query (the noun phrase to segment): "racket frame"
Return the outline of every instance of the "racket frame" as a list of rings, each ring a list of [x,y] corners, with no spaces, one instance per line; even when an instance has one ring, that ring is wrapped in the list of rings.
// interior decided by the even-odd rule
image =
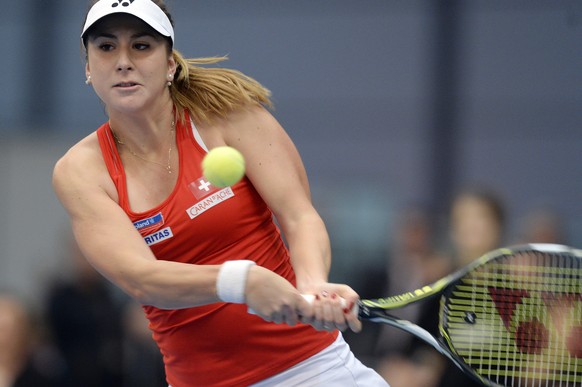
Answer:
[[[582,250],[555,244],[529,244],[497,249],[486,254],[467,265],[431,284],[410,292],[385,298],[360,300],[357,305],[357,314],[360,320],[365,320],[389,325],[407,332],[422,340],[450,360],[460,369],[475,380],[486,386],[502,387],[502,386],[480,375],[471,367],[463,361],[461,357],[457,354],[448,338],[448,334],[443,324],[443,308],[446,300],[445,296],[447,289],[451,288],[469,273],[492,260],[509,255],[517,254],[521,252],[534,252],[558,254],[569,254],[582,260]],[[409,321],[398,318],[388,313],[388,311],[421,301],[431,299],[441,295],[439,317],[439,337],[436,337],[424,329]]]

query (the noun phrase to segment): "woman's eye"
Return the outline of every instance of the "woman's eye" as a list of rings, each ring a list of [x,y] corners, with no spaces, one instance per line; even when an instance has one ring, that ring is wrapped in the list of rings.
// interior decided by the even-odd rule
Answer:
[[[113,49],[113,45],[107,43],[103,43],[99,45],[99,49],[103,51],[109,51]]]
[[[137,43],[135,44],[134,45],[135,49],[140,50],[147,50],[145,49],[149,48],[149,44],[143,43]]]

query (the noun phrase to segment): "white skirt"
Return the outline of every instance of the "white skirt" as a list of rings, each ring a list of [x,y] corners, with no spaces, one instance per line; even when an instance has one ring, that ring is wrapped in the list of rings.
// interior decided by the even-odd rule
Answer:
[[[353,354],[340,333],[335,341],[329,346],[315,355],[280,373],[253,385],[253,387],[291,386],[312,387],[320,386],[363,387],[385,387],[389,385],[378,373],[362,364]]]

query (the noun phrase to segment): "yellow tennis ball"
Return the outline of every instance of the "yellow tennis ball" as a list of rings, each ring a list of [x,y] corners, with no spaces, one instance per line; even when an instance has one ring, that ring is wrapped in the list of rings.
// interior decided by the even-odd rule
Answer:
[[[237,150],[228,146],[215,147],[207,153],[203,159],[202,164],[203,173],[207,180],[213,185],[221,188],[233,185],[243,178],[245,171],[245,162],[241,153]]]

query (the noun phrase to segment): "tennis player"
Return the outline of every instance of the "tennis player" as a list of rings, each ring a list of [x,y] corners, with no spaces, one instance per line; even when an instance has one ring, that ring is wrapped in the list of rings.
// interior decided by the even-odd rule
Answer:
[[[265,108],[270,105],[269,92],[256,81],[236,71],[198,66],[217,62],[224,58],[186,60],[174,48],[173,21],[162,1],[142,0],[123,1],[101,0],[93,3],[87,15],[81,37],[86,56],[86,83],[91,85],[105,106],[109,120],[70,149],[56,164],[53,177],[54,189],[69,214],[76,239],[86,258],[99,272],[142,304],[156,341],[163,355],[168,383],[175,387],[265,385],[386,386],[384,379],[355,359],[339,331],[347,329],[360,330],[362,325],[348,309],[359,297],[348,285],[329,283],[330,247],[325,225],[311,203],[307,178],[299,154],[285,131]],[[245,156],[248,176],[234,186],[220,189],[209,184],[202,175],[201,160],[208,150],[225,144],[236,148]],[[301,296],[302,292],[316,296],[312,305]],[[285,246],[275,218],[287,240]],[[340,297],[347,300],[347,306],[340,303]]]

